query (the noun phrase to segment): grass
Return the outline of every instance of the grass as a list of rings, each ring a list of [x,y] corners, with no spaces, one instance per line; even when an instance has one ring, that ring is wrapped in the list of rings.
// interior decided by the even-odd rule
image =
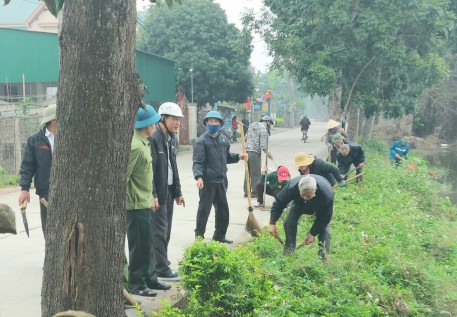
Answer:
[[[0,168],[0,187],[5,187],[9,186],[18,185],[19,183],[19,176],[17,175],[9,175],[1,166]]]
[[[368,163],[365,169],[364,183],[335,189],[335,208],[332,223],[332,244],[328,262],[324,264],[318,259],[316,243],[298,250],[292,256],[283,256],[282,246],[265,232],[251,243],[240,247],[247,254],[256,276],[268,283],[258,283],[263,286],[272,285],[268,291],[263,290],[264,297],[260,303],[256,303],[249,316],[324,316],[328,317],[403,316],[457,316],[457,207],[447,198],[440,198],[439,192],[446,189],[446,185],[438,182],[440,171],[434,168],[432,174],[427,162],[415,156],[396,169],[391,165],[386,154],[386,145],[376,140],[364,144]],[[186,264],[189,260],[181,262],[183,275],[204,276],[220,257],[211,257],[207,267],[203,264],[197,268]],[[199,294],[219,299],[238,298],[229,292],[231,288],[202,288],[211,294]],[[297,242],[304,240],[313,221],[313,217],[305,216],[300,219]],[[206,316],[233,316],[227,311],[220,310],[212,314],[203,302],[191,304],[202,309]],[[194,312],[184,309],[180,311],[166,311],[164,316],[196,316]],[[215,246],[201,244],[201,254],[214,255],[214,252],[204,252]],[[193,280],[193,287],[186,290],[191,294],[203,281]],[[255,293],[256,281],[245,287],[247,291]],[[246,265],[245,260],[231,261],[231,265]],[[242,298],[238,297],[241,302],[230,304],[243,306]],[[217,285],[218,277],[214,276],[212,284]],[[236,266],[230,266],[232,272]],[[206,262],[200,258],[199,263]],[[235,249],[229,252],[240,252]]]

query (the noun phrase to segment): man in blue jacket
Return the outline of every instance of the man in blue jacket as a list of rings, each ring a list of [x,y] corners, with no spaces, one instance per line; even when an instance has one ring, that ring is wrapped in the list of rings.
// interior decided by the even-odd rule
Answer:
[[[323,177],[318,175],[310,174],[296,177],[291,180],[287,186],[283,188],[276,198],[271,210],[269,231],[274,237],[279,238],[276,223],[287,206],[291,201],[293,203],[284,226],[286,238],[284,249],[284,254],[292,253],[295,249],[296,243],[297,229],[299,218],[304,214],[311,215],[315,215],[315,220],[303,244],[308,245],[314,242],[316,236],[318,237],[319,245],[319,255],[324,261],[326,258],[326,254],[330,252],[330,224],[333,213],[333,192],[330,183]]]
[[[21,193],[18,200],[20,206],[25,202],[30,202],[30,195],[29,190],[34,177],[34,183],[37,195],[41,198],[48,200],[48,195],[50,180],[50,175],[52,160],[52,154],[54,150],[54,141],[57,127],[56,118],[56,104],[48,106],[44,109],[42,122],[43,128],[36,133],[29,137],[24,151],[23,158],[20,169],[20,179]],[[44,205],[40,203],[40,213],[43,233],[46,238],[47,209]]]
[[[196,181],[199,192],[200,199],[197,213],[195,235],[198,238],[203,238],[206,230],[206,225],[213,204],[215,208],[215,231],[213,236],[213,240],[225,243],[233,243],[233,241],[227,239],[226,234],[229,223],[229,209],[226,195],[227,173],[227,164],[236,163],[240,160],[248,160],[248,154],[236,154],[230,152],[230,141],[220,130],[224,123],[219,112],[215,111],[209,111],[203,120],[203,124],[207,126],[207,131],[196,140],[193,153],[193,174]]]
[[[410,143],[410,139],[408,136],[404,136],[401,140],[398,140],[392,143],[390,147],[390,158],[395,166],[399,165],[403,159],[408,160],[408,156],[410,148],[409,141]]]

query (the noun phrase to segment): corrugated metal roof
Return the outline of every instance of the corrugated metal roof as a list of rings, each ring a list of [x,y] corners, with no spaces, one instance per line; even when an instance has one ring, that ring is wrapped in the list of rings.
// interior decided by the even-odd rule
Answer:
[[[24,23],[27,19],[36,9],[42,2],[39,0],[12,0],[9,4],[5,6],[1,6],[0,11],[0,24],[17,24]]]
[[[57,35],[51,33],[35,32],[13,29],[6,29],[0,28],[0,52],[2,52],[2,57],[0,60],[0,83],[18,83],[22,82],[22,75],[23,73],[28,83],[44,82],[57,82],[59,71],[58,45]]]
[[[53,82],[58,82],[59,70],[58,39],[56,34],[39,32],[33,32],[14,29],[4,29],[0,28],[0,50],[2,53],[0,60],[0,84],[5,83],[22,83],[22,74],[24,74],[26,83]],[[174,67],[175,62],[160,56],[137,50],[135,59],[137,72],[147,88],[145,92],[143,100],[152,104],[176,100],[176,81]]]
[[[146,101],[151,104],[160,103],[167,101],[176,101],[176,81],[173,61],[153,54],[137,50],[136,53],[136,68],[139,75],[145,86],[145,90],[143,98]]]

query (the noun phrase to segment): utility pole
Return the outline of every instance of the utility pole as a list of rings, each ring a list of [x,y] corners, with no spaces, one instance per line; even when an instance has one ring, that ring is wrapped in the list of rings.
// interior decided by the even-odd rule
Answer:
[[[190,70],[189,69],[191,76],[191,102],[193,105],[193,96],[194,92],[193,87],[193,70],[191,67]]]

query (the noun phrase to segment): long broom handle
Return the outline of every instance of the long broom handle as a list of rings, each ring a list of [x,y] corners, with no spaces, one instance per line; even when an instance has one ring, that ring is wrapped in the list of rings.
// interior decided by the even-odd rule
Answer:
[[[268,156],[269,144],[268,139],[267,137],[266,149],[265,162],[266,172],[264,182],[263,200],[263,206],[265,206],[266,192],[267,181],[268,169]]]
[[[245,160],[245,175],[247,192],[248,200],[249,212],[253,211],[251,197],[251,192],[250,179],[248,162],[249,161]],[[244,126],[242,123],[240,126],[240,131],[242,143],[242,147],[243,153],[246,153],[246,148],[244,130]]]

